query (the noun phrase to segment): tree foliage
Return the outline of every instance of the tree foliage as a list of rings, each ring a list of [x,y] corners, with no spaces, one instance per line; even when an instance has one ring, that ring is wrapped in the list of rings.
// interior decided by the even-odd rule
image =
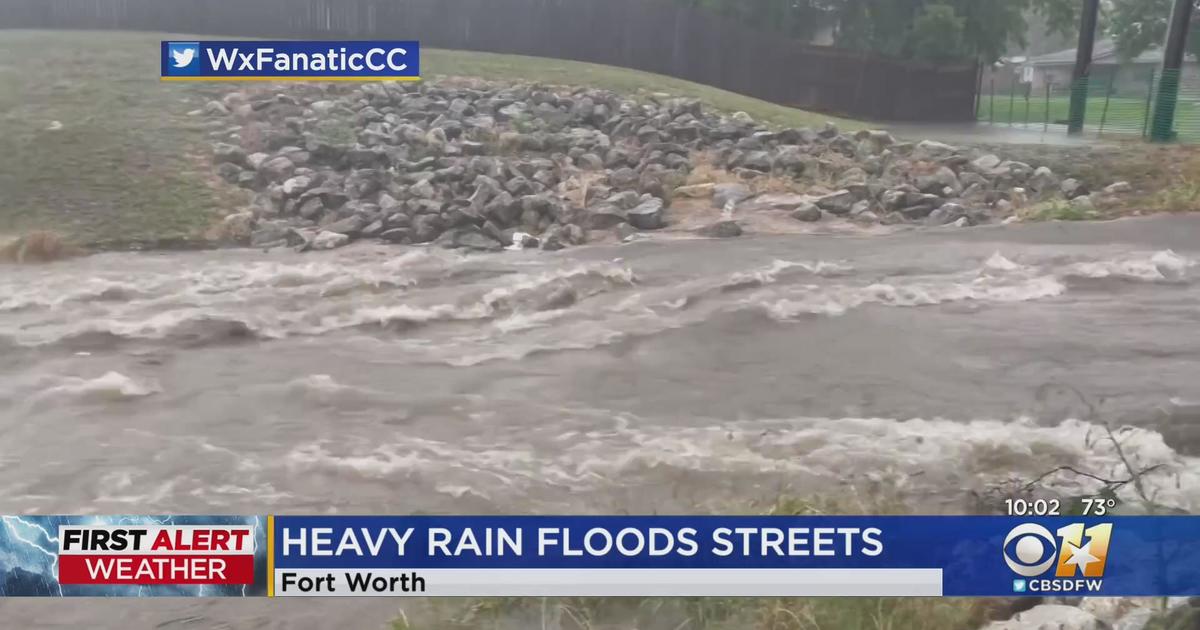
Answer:
[[[913,58],[935,62],[957,61],[965,57],[964,37],[966,18],[959,16],[953,7],[943,4],[935,4],[924,7],[921,14],[914,22],[911,37]]]
[[[894,56],[945,62],[964,60],[994,61],[1004,54],[1010,44],[1023,45],[1029,18],[1036,16],[1054,31],[1070,32],[1078,22],[1080,0],[676,0],[684,4],[713,11],[753,27],[774,31],[793,37],[808,38],[824,28],[833,28],[835,45]]]
[[[1159,46],[1164,42],[1172,11],[1174,0],[1110,0],[1108,11],[1108,30],[1113,38],[1119,58],[1126,60],[1131,59],[1152,47]],[[1194,17],[1188,40],[1188,52],[1200,58],[1200,27]],[[1195,5],[1200,8],[1200,1]]]
[[[754,28],[776,32],[787,36],[806,40],[812,38],[828,21],[829,12],[826,0],[676,0],[679,4],[711,11]]]

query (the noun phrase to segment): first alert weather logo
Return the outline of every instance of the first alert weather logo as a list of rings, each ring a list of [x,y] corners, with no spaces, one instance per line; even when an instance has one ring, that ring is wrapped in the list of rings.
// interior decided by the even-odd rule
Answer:
[[[255,533],[253,526],[200,525],[113,526],[109,525],[85,526],[63,525],[59,527],[58,580],[61,585],[248,585],[254,582]]]
[[[1108,523],[1087,527],[1082,523],[1075,523],[1059,528],[1055,535],[1043,526],[1032,523],[1024,523],[1013,528],[1006,536],[1003,547],[1004,558],[1010,570],[1023,577],[1013,580],[1014,593],[1039,592],[1095,592],[1100,590],[1107,560],[1113,525]],[[1043,577],[1054,567],[1054,577]]]

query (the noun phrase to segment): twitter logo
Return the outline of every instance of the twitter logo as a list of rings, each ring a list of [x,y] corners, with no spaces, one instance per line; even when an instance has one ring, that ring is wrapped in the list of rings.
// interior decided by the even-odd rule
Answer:
[[[198,42],[165,42],[164,75],[169,76],[192,76],[200,74],[201,59],[200,54],[200,47]]]

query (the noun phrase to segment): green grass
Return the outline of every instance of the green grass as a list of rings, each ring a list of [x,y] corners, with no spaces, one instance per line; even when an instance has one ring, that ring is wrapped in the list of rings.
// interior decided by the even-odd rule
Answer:
[[[977,116],[980,121],[1005,124],[1021,125],[1066,124],[1069,118],[1070,100],[1068,95],[1046,97],[1034,96],[1027,100],[1020,94],[1011,100],[1009,94],[984,95],[978,105]],[[1144,97],[1115,96],[1106,100],[1102,94],[1091,94],[1088,99],[1084,124],[1091,130],[1099,131],[1103,123],[1103,133],[1141,135],[1147,124],[1147,103]],[[1200,102],[1191,95],[1182,94],[1178,103],[1176,114],[1176,127],[1182,140],[1200,140]]]
[[[1080,221],[1101,218],[1101,214],[1096,209],[1083,209],[1066,202],[1058,200],[1034,205],[1022,213],[1025,220],[1044,221],[1059,220],[1057,221]]]
[[[191,84],[161,84],[157,79],[157,35],[106,32],[88,33],[0,31],[0,192],[0,233],[48,228],[85,243],[100,246],[192,238],[211,222],[221,203],[207,183],[211,166],[199,155],[206,150],[200,120],[182,114],[201,105],[214,87]]]
[[[207,159],[208,142],[203,125],[210,119],[185,114],[243,85],[158,81],[158,44],[167,34],[94,31],[0,31],[0,234],[39,229],[55,230],[79,242],[99,247],[146,243],[151,245],[198,238],[213,221],[241,203],[212,185],[213,171]],[[427,76],[473,76],[491,79],[594,86],[632,95],[660,92],[699,98],[717,109],[746,112],[763,122],[783,126],[812,126],[831,119],[851,130],[862,124],[776,105],[701,85],[652,74],[592,64],[539,58],[427,49],[424,64]]]
[[[868,127],[866,123],[778,105],[716,88],[652,73],[595,64],[544,58],[447,50],[429,49],[422,51],[424,76],[432,78],[438,75],[485,77],[491,79],[536,81],[552,84],[593,86],[631,95],[639,93],[663,93],[700,99],[709,106],[729,112],[744,111],[758,121],[782,127],[818,126],[827,121],[832,121],[847,129],[855,130]]]
[[[1171,213],[1190,212],[1200,209],[1200,179],[1197,178],[1195,169],[1174,178],[1170,185],[1157,191],[1150,199],[1146,206],[1151,210]]]

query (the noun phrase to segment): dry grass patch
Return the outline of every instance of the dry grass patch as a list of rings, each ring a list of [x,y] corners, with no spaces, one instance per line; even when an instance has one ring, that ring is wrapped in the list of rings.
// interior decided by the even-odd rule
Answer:
[[[83,255],[85,251],[61,235],[55,232],[42,230],[32,232],[0,244],[0,262],[23,264],[51,262],[77,256]]]

